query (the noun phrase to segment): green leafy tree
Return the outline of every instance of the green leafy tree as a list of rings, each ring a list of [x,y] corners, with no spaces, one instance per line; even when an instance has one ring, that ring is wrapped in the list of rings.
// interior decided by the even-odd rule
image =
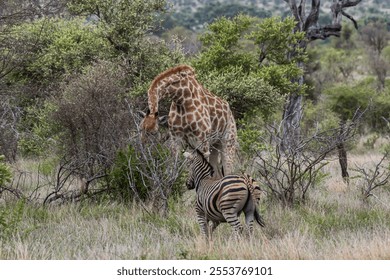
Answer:
[[[15,27],[16,38],[10,39],[19,42],[25,42],[31,45],[35,45],[29,56],[21,63],[19,69],[15,71],[13,79],[16,81],[30,81],[35,83],[46,84],[52,83],[53,80],[60,81],[63,75],[75,72],[80,72],[83,67],[98,59],[106,56],[109,51],[109,47],[107,43],[101,39],[100,30],[94,25],[86,24],[84,20],[76,19],[72,20],[54,19],[42,19]]]
[[[360,86],[355,86],[341,85],[330,88],[325,91],[329,98],[329,102],[332,110],[338,114],[342,120],[346,121],[351,119],[358,108],[367,108],[369,104],[371,98],[374,94],[374,90],[369,88]]]
[[[256,58],[253,52],[249,51],[248,46],[244,40],[255,20],[255,18],[243,15],[239,15],[231,19],[223,17],[208,25],[206,31],[200,38],[204,48],[201,53],[199,59],[195,62],[196,68],[202,71],[218,70],[221,71],[227,67],[236,66],[242,67],[243,71],[248,72],[252,70],[256,63]]]
[[[24,128],[18,144],[20,153],[24,156],[46,156],[50,153],[54,153],[57,146],[57,142],[59,138],[60,128],[52,119],[52,115],[58,108],[52,103],[46,100],[41,106],[30,106],[26,108],[23,124]]]
[[[290,18],[283,19],[277,18],[271,18],[260,20],[256,18],[244,15],[238,15],[232,19],[220,18],[208,26],[208,30],[201,38],[204,48],[199,57],[194,63],[201,76],[212,91],[228,100],[234,110],[236,117],[241,118],[243,114],[251,111],[262,114],[265,118],[280,108],[284,95],[294,90],[303,89],[291,80],[302,74],[301,70],[296,64],[296,59],[303,59],[303,54],[297,55],[293,59],[287,58],[292,45],[302,38],[302,33],[293,33],[294,21]]]
[[[69,10],[74,14],[86,16],[103,31],[102,36],[115,50],[115,56],[123,58],[127,63],[130,80],[133,79],[130,83],[134,86],[134,80],[140,81],[148,81],[152,79],[160,72],[173,64],[179,63],[183,56],[175,56],[175,52],[171,52],[163,42],[151,36],[152,32],[158,28],[159,24],[159,20],[168,7],[165,0],[150,0],[146,1],[142,0],[70,0],[68,4]]]
[[[378,94],[377,90],[375,88],[375,82],[373,78],[369,78],[352,85],[336,85],[325,90],[326,104],[332,111],[336,113],[343,122],[349,121],[358,109],[362,110],[366,110],[362,123],[365,129],[371,129],[376,132],[388,132],[388,126],[390,118],[390,91],[386,90]]]
[[[275,113],[281,109],[287,94],[293,91],[302,91],[306,90],[295,81],[303,72],[297,65],[297,61],[304,59],[304,53],[297,49],[293,49],[298,53],[293,57],[289,57],[293,45],[302,38],[303,34],[292,32],[296,22],[291,18],[274,18],[260,19],[244,15],[239,15],[231,19],[223,17],[215,21],[207,27],[205,34],[200,39],[204,45],[199,57],[193,62],[202,80],[209,90],[227,100],[231,107],[240,127],[239,134],[240,145],[243,152],[251,156],[256,149],[260,149],[262,145],[259,141],[262,131],[264,120],[269,120]]]
[[[24,155],[37,155],[47,151],[47,147],[52,147],[55,140],[55,126],[50,118],[49,110],[53,110],[44,99],[59,94],[58,89],[65,77],[75,73],[81,73],[82,69],[98,59],[110,56],[112,47],[101,36],[99,27],[87,23],[83,20],[77,18],[69,20],[44,18],[14,26],[11,33],[7,39],[7,48],[0,50],[0,52],[12,54],[13,65],[17,65],[6,78],[7,83],[6,94],[13,97],[13,106],[17,106],[22,113],[17,125],[19,144]]]
[[[150,0],[146,1],[140,0],[70,0],[68,6],[69,10],[73,13],[80,15],[88,16],[91,21],[96,21],[105,31],[105,36],[116,49],[122,53],[130,53],[133,49],[141,44],[145,35],[155,29],[156,26],[157,14],[166,11],[166,0]]]

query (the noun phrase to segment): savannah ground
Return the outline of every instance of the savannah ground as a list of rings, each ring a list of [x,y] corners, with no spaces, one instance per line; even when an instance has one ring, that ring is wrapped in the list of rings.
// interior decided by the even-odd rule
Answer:
[[[212,242],[208,246],[202,237],[196,220],[194,206],[195,195],[193,191],[187,191],[179,201],[170,203],[170,211],[166,217],[151,213],[136,203],[129,205],[107,201],[74,203],[45,206],[17,201],[2,199],[0,205],[2,225],[0,243],[0,259],[390,259],[390,190],[388,185],[377,189],[367,203],[363,203],[361,192],[362,181],[354,177],[348,186],[340,177],[338,162],[334,159],[323,171],[329,175],[314,188],[310,190],[308,202],[291,208],[283,208],[279,202],[268,199],[264,199],[259,208],[267,223],[265,228],[256,225],[252,239],[235,240],[229,225],[221,224],[214,233]],[[378,153],[370,153],[350,155],[349,163],[352,168],[356,164],[365,166],[378,161],[382,156]],[[23,162],[18,164],[28,166],[32,163]],[[357,175],[351,170],[351,176]]]

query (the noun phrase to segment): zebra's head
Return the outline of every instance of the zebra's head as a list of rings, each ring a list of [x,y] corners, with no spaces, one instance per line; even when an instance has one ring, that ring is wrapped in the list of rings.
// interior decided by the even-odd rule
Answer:
[[[198,149],[197,149],[193,152],[185,152],[184,155],[187,160],[189,167],[189,174],[186,183],[187,188],[191,190],[192,189],[196,188],[199,184],[200,180],[201,180],[208,176],[212,177],[214,172],[213,168]]]

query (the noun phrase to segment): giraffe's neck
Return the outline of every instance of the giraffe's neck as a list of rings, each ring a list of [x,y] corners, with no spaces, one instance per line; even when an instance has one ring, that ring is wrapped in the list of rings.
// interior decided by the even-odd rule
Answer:
[[[161,99],[165,99],[166,98],[178,104],[180,104],[184,101],[185,97],[183,96],[185,93],[185,89],[186,87],[180,86],[184,84],[187,84],[188,84],[188,80],[187,83],[186,83],[183,80],[177,83],[180,83],[178,85],[174,84],[170,84],[166,85],[166,83],[163,83],[153,90],[149,92],[148,97],[148,104],[150,112],[150,113],[154,113],[158,112],[159,102]]]
[[[154,114],[158,112],[159,99],[161,98],[157,95],[158,91],[156,88],[155,90],[151,91],[148,92],[148,105],[150,113],[150,114]]]

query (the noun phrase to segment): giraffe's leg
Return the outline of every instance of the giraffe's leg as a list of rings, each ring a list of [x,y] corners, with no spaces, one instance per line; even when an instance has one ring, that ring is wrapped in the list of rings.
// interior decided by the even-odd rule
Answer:
[[[236,150],[235,142],[231,140],[227,140],[222,143],[222,164],[224,172],[224,175],[229,175],[233,173],[234,161],[233,163]]]
[[[207,160],[209,161],[210,155],[211,153],[210,152],[209,143],[208,142],[201,145],[199,150],[200,150],[206,159]]]
[[[206,139],[206,135],[201,135],[203,136],[198,138],[194,137],[190,138],[189,141],[189,146],[190,146],[194,149],[198,149],[203,155],[207,161],[209,161],[210,155],[210,144],[208,140]]]
[[[214,169],[214,173],[213,178],[218,179],[222,178],[224,174],[223,174],[221,169],[220,166],[220,161],[219,157],[221,146],[221,145],[216,144],[211,147],[209,162],[213,168]]]

